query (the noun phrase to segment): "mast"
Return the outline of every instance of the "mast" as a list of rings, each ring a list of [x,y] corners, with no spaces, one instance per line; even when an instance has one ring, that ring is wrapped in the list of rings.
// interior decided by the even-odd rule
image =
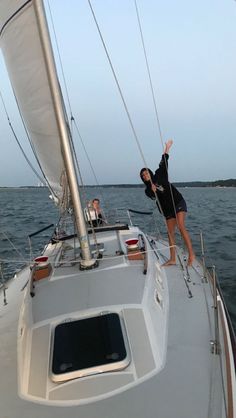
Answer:
[[[80,195],[78,182],[75,167],[67,125],[66,125],[61,92],[59,85],[56,68],[49,32],[44,6],[42,0],[35,0],[33,3],[36,17],[38,24],[38,28],[40,35],[42,47],[45,59],[46,68],[53,101],[54,109],[59,131],[62,156],[64,162],[74,210],[76,228],[81,247],[82,257],[81,268],[90,268],[95,264],[96,260],[92,259],[90,250],[88,237]]]

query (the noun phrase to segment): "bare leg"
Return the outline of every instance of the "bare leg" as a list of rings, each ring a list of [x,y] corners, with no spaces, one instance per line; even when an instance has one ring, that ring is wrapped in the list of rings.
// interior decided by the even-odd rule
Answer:
[[[163,264],[163,266],[174,265],[176,264],[176,259],[175,240],[175,235],[176,219],[174,218],[173,218],[166,220],[168,234],[170,249],[170,258],[167,262]]]
[[[186,212],[182,211],[176,214],[177,218],[177,223],[178,227],[186,245],[189,255],[188,264],[190,267],[195,258],[195,255],[192,246],[191,240],[188,232],[186,229],[185,224],[185,220]]]

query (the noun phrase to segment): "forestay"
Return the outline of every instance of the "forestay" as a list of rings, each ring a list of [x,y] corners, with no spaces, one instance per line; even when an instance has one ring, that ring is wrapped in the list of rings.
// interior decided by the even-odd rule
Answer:
[[[59,137],[59,130],[54,109],[54,104],[51,92],[47,70],[38,27],[36,23],[35,3],[31,1],[15,0],[1,0],[0,31],[1,36],[0,41],[8,72],[17,101],[36,154],[53,195],[55,201],[61,201],[63,194],[63,184],[65,184],[65,173],[64,164],[62,158]]]

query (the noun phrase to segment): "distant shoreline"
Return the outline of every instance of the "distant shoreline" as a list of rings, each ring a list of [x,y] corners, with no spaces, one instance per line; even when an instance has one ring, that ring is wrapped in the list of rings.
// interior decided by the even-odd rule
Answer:
[[[227,180],[206,181],[202,181],[180,182],[173,182],[173,184],[177,187],[184,187],[182,188],[191,187],[215,187],[219,188],[230,187],[236,187],[236,179],[227,179]],[[107,188],[111,187],[116,188],[139,188],[145,186],[142,184],[103,184],[99,185],[85,185],[85,187],[91,188],[95,188],[100,187]],[[0,189],[40,189],[47,188],[46,186],[0,186]]]

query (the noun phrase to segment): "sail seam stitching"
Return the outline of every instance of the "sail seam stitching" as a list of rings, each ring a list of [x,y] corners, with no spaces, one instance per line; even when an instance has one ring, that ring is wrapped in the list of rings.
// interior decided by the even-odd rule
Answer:
[[[24,4],[11,15],[3,25],[0,31],[0,36],[2,36],[2,34],[5,28],[16,15],[17,17],[17,14],[23,10],[28,4],[32,2],[32,0],[27,0]]]

